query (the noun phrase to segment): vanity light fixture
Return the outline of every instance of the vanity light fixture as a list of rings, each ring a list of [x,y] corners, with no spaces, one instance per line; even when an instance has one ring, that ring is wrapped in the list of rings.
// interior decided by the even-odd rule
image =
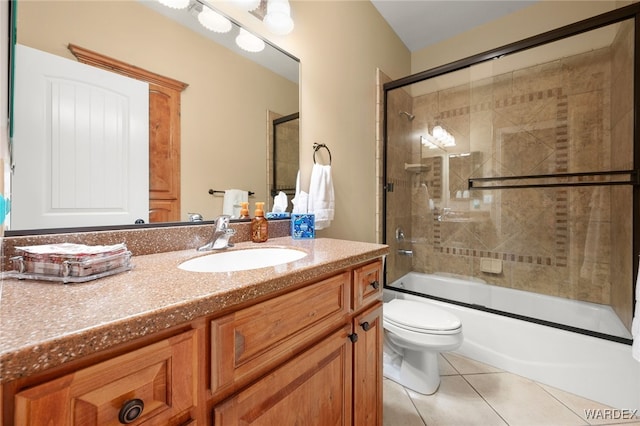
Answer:
[[[211,31],[218,33],[228,33],[233,27],[232,21],[205,4],[203,0],[156,0],[160,3],[171,8],[178,9],[189,8],[189,13],[194,17],[196,17],[202,26]],[[264,10],[264,5],[267,4],[267,14],[262,18],[266,26],[270,28],[273,33],[284,35],[290,32],[293,28],[293,22],[290,16],[290,6],[287,0],[267,0],[247,0],[240,0],[235,2],[242,4],[244,9],[251,10],[260,6],[261,10]],[[262,52],[265,48],[265,42],[260,38],[240,27],[239,33],[235,39],[237,46],[246,51],[252,53]]]
[[[232,29],[232,25],[231,21],[217,12],[208,7],[203,5],[202,10],[198,14],[198,20],[202,26],[214,32],[219,33],[227,33]]]
[[[239,8],[250,12],[256,9],[260,6],[261,0],[233,0],[232,2]]]
[[[188,7],[190,3],[190,0],[158,0],[158,2],[164,5],[173,9],[183,9]]]
[[[246,51],[254,53],[262,51],[265,47],[265,42],[261,39],[242,28],[239,28],[239,33],[235,40],[237,45],[242,49]]]
[[[294,23],[291,17],[289,0],[268,0],[267,7],[267,12],[263,20],[266,27],[273,33],[277,35],[288,35],[293,29]]]
[[[446,152],[446,148],[456,146],[455,138],[448,132],[439,125],[436,125],[432,130],[431,134],[427,133],[425,136],[421,136],[421,141],[422,145],[427,147],[430,149],[434,149],[439,148]]]

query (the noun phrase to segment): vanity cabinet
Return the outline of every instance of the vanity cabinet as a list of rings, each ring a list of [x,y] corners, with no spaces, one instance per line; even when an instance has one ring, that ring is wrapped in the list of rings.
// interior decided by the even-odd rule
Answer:
[[[379,259],[297,284],[294,289],[244,304],[242,308],[196,318],[158,336],[151,335],[104,353],[98,353],[52,371],[18,380],[0,388],[5,411],[0,410],[0,425],[115,425],[131,423],[137,425],[288,425],[292,424],[382,426],[382,289],[379,284],[383,262]]]
[[[179,425],[190,424],[196,417],[198,379],[196,330],[192,330],[136,350],[21,391],[15,395],[15,425],[76,425],[80,426],[101,425],[115,425],[131,423],[149,425]]]
[[[214,425],[278,425],[282,424],[341,425],[382,425],[382,314],[380,277],[382,265],[381,261],[375,261],[287,294],[212,321],[212,393],[225,396],[231,388],[234,393],[213,407]]]

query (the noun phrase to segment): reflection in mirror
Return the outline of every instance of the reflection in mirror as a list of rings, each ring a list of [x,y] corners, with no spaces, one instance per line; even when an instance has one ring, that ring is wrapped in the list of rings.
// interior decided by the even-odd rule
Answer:
[[[223,196],[209,195],[209,189],[220,190],[235,188],[255,192],[250,201],[267,201],[270,197],[270,179],[267,168],[268,133],[267,128],[268,110],[283,116],[298,112],[298,60],[267,44],[265,51],[255,55],[269,55],[269,64],[277,56],[287,71],[281,74],[267,63],[257,64],[246,51],[242,56],[211,40],[211,32],[201,28],[192,14],[190,23],[176,21],[158,12],[163,6],[154,1],[18,1],[16,29],[18,43],[71,60],[77,61],[66,47],[71,43],[157,75],[185,83],[187,88],[179,94],[179,140],[170,139],[171,143],[179,142],[178,177],[177,193],[179,205],[178,220],[187,222],[189,213],[199,213],[208,221],[222,212]],[[35,223],[24,227],[37,229],[42,227]],[[21,231],[10,227],[7,235]],[[24,160],[15,157],[16,168]]]
[[[273,134],[272,159],[270,165],[271,179],[269,207],[273,206],[273,198],[280,192],[284,192],[287,196],[288,202],[288,206],[286,211],[291,212],[293,206],[291,201],[295,194],[297,173],[299,169],[299,114],[295,113],[281,118],[274,119],[272,129]]]
[[[469,191],[468,181],[471,177],[475,176],[482,165],[482,152],[475,151],[456,154],[452,154],[448,156],[449,166],[449,171],[448,175],[449,181],[449,192],[450,198],[457,200],[461,199],[478,198],[480,194],[476,191]]]

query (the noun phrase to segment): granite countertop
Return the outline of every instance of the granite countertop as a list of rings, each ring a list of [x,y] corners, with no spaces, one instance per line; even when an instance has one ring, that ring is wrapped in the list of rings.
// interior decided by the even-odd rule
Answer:
[[[218,273],[200,273],[181,270],[176,266],[189,258],[212,253],[198,253],[194,249],[136,256],[132,260],[134,268],[130,271],[85,283],[69,284],[39,281],[5,279],[0,286],[0,383],[27,376],[81,357],[229,308],[327,273],[369,260],[389,253],[386,245],[330,239],[294,240],[289,237],[273,238],[259,245],[249,242],[239,243],[231,250],[274,246],[296,248],[310,253],[302,259],[282,265],[246,271]]]

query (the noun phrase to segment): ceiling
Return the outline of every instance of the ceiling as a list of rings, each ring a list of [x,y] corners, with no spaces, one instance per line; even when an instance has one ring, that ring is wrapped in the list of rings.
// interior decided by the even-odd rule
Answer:
[[[370,0],[411,52],[419,50],[436,43],[529,6],[537,2],[539,0]]]

